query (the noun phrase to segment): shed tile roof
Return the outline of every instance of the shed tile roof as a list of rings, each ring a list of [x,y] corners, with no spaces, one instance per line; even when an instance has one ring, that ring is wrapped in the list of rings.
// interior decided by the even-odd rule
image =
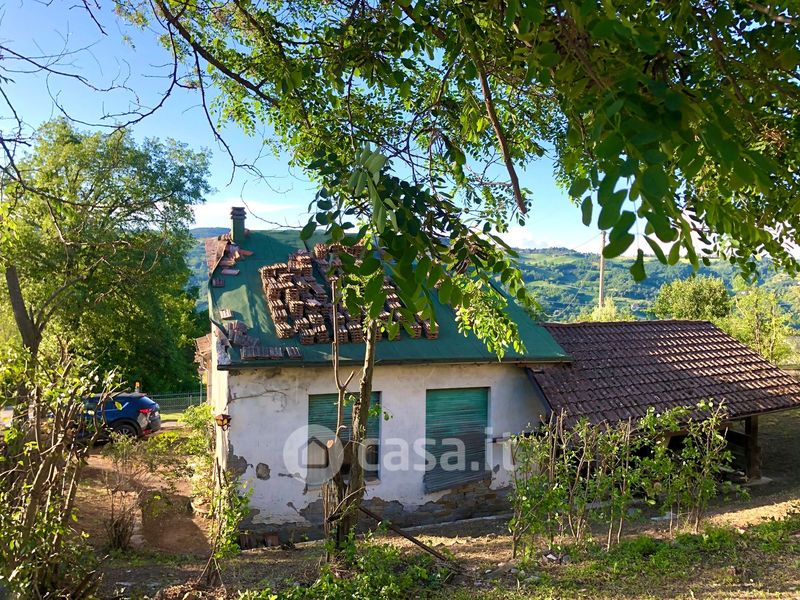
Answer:
[[[299,346],[302,357],[290,358],[286,348],[298,347],[298,339],[280,339],[275,332],[275,324],[270,316],[259,270],[263,266],[287,261],[289,254],[301,250],[312,250],[314,238],[305,244],[296,230],[248,231],[246,239],[239,246],[247,252],[246,257],[236,262],[239,275],[225,275],[216,253],[217,265],[210,271],[210,277],[224,280],[224,287],[209,286],[209,317],[223,328],[228,322],[221,319],[220,311],[227,308],[232,312],[231,317],[247,325],[246,335],[254,338],[261,347],[283,347],[281,359],[242,360],[241,349],[234,344],[230,349],[230,364],[219,367],[224,369],[263,366],[287,366],[331,365],[331,344],[324,343]],[[452,309],[437,302],[434,293],[434,304],[439,326],[438,339],[411,339],[403,332],[398,340],[390,341],[385,336],[376,346],[376,364],[472,362],[476,363],[497,362],[497,356],[487,350],[483,342],[471,333],[466,336],[459,332]],[[568,355],[555,341],[547,330],[528,316],[522,308],[510,301],[507,311],[518,325],[526,350],[523,354],[509,349],[503,358],[504,362],[531,363],[561,362],[570,360]],[[363,343],[347,343],[340,346],[340,358],[343,365],[363,362],[364,347]],[[209,260],[212,248],[216,251],[218,246],[209,244]]]
[[[554,411],[565,411],[570,424],[584,417],[595,423],[641,417],[651,406],[660,412],[677,406],[692,407],[702,400],[724,401],[731,419],[800,406],[800,382],[764,359],[758,354],[707,321],[638,321],[633,322],[554,324],[543,324],[553,337],[573,358],[572,364],[546,367],[534,375]]]

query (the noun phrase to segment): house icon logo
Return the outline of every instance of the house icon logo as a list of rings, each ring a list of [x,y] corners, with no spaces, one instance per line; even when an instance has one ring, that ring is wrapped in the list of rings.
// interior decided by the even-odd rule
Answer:
[[[287,474],[294,478],[302,480],[309,486],[318,486],[334,476],[341,467],[344,456],[344,450],[341,442],[330,429],[316,425],[312,427],[304,426],[294,431],[286,440],[283,450],[283,459]]]

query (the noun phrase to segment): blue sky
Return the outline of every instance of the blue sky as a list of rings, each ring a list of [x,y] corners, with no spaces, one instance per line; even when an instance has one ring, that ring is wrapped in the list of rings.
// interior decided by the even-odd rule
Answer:
[[[107,34],[102,34],[81,6],[58,0],[51,5],[19,1],[6,4],[0,11],[0,38],[3,44],[18,52],[33,55],[51,55],[66,51],[71,53],[60,61],[59,68],[80,74],[99,87],[123,84],[127,89],[103,93],[94,92],[74,81],[28,73],[12,74],[14,82],[1,84],[25,122],[32,127],[61,113],[57,105],[62,105],[72,118],[91,124],[113,123],[113,118],[103,116],[128,110],[134,94],[144,105],[152,105],[159,100],[168,83],[169,55],[158,43],[154,32],[137,30],[122,23],[107,9],[96,13]],[[194,214],[198,226],[221,226],[227,223],[228,207],[244,200],[254,215],[271,222],[292,225],[304,224],[307,220],[306,211],[315,189],[299,170],[290,168],[285,156],[276,155],[262,146],[263,139],[269,137],[269,130],[257,137],[248,137],[235,126],[223,128],[224,137],[239,160],[246,162],[259,157],[257,165],[268,178],[263,182],[239,170],[231,181],[232,164],[224,151],[216,142],[194,91],[175,89],[162,108],[134,127],[136,137],[172,137],[196,149],[207,148],[212,152],[211,182],[216,190]],[[532,211],[525,227],[516,226],[504,237],[516,247],[562,246],[595,252],[599,245],[597,229],[582,226],[579,209],[570,203],[565,192],[556,186],[550,160],[543,159],[520,172],[521,183],[532,191]],[[0,113],[1,125],[7,128],[9,115]],[[258,228],[258,219],[250,218],[249,226]]]

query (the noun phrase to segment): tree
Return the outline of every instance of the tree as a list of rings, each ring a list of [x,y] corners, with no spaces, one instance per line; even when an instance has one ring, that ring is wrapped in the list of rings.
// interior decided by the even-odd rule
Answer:
[[[185,286],[189,275],[183,267],[176,271],[161,267],[142,278],[137,286],[129,290],[112,292],[92,309],[83,313],[75,327],[63,333],[71,339],[74,351],[77,355],[93,360],[101,371],[115,370],[121,379],[130,385],[140,381],[143,390],[150,393],[159,392],[196,390],[198,385],[197,366],[194,362],[195,347],[194,340],[209,331],[208,317],[197,312],[195,308],[196,294]],[[175,256],[176,267],[182,262]]]
[[[3,226],[0,236],[0,261],[5,274],[5,290],[23,346],[35,362],[46,328],[53,326],[74,340],[82,326],[97,327],[99,315],[130,315],[160,297],[160,287],[185,283],[188,276],[183,256],[191,241],[187,227],[192,218],[191,205],[201,202],[209,187],[206,182],[207,158],[176,143],[147,140],[139,146],[124,129],[108,134],[80,132],[63,120],[55,120],[40,127],[31,153],[4,172],[0,210]],[[136,323],[138,329],[148,331],[149,322]]]
[[[574,320],[578,322],[607,322],[630,321],[636,320],[629,309],[619,309],[617,303],[612,296],[605,299],[603,306],[596,306],[591,309],[584,311]]]
[[[660,289],[652,308],[653,314],[660,319],[670,319],[706,320],[714,322],[718,322],[728,316],[731,311],[731,296],[721,277],[698,276],[684,279],[680,279],[664,284]]]
[[[712,277],[692,277],[684,280],[677,280],[663,285],[653,306],[653,312],[657,318],[669,318],[711,321],[730,335],[752,348],[771,362],[779,362],[791,356],[792,349],[788,341],[791,330],[788,324],[788,317],[781,306],[776,293],[747,283],[740,277],[734,282],[735,294],[732,298],[721,278]]]
[[[358,259],[341,256],[344,272],[362,279],[342,289],[362,297],[368,333],[384,305],[383,278],[391,275],[408,310],[432,317],[432,294],[453,307],[476,333],[500,352],[519,341],[491,282],[497,277],[517,299],[527,295],[512,252],[498,237],[513,219],[523,222],[530,203],[515,171],[552,148],[568,193],[581,204],[586,224],[599,204],[598,226],[611,231],[605,256],[618,256],[632,244],[637,217],[646,221],[645,237],[659,259],[674,265],[683,249],[695,267],[700,264],[695,237],[704,253],[722,253],[750,271],[754,254],[765,252],[790,271],[798,266],[787,249],[795,241],[800,216],[790,208],[798,189],[798,146],[792,123],[797,107],[798,30],[793,14],[754,4],[566,3],[429,1],[258,3],[251,0],[198,4],[178,0],[118,1],[118,11],[134,23],[161,25],[167,49],[189,70],[185,76],[198,91],[212,127],[223,144],[212,111],[254,133],[258,124],[268,122],[295,164],[305,167],[321,188],[303,236],[309,237],[319,224],[331,240],[345,242],[346,230],[358,229],[354,239],[367,241]],[[360,435],[355,416],[369,406],[368,395],[354,404],[354,436]],[[637,280],[645,276],[642,250],[630,270]],[[362,488],[344,504],[342,515],[358,508]],[[216,86],[213,106],[208,100],[208,85]],[[469,310],[478,293],[482,310]],[[657,241],[672,245],[666,255]],[[368,344],[364,373],[370,372]]]
[[[252,133],[260,122],[269,122],[298,165],[306,166],[317,154],[334,154],[344,165],[352,165],[364,143],[376,143],[408,180],[428,186],[437,202],[455,196],[476,216],[487,217],[492,226],[504,227],[500,214],[526,214],[530,196],[520,186],[516,171],[552,148],[559,174],[589,224],[598,207],[597,225],[611,232],[605,256],[618,256],[631,246],[637,217],[645,221],[644,236],[659,259],[674,265],[683,250],[694,266],[719,253],[752,274],[755,256],[766,254],[793,273],[798,264],[789,251],[797,239],[800,216],[793,206],[800,184],[798,136],[795,124],[799,101],[800,31],[797,8],[778,3],[736,2],[552,2],[418,0],[259,3],[249,0],[197,4],[180,0],[118,0],[118,10],[137,24],[155,22],[163,28],[166,47],[191,71],[187,74],[205,101],[210,82],[220,90],[211,106]],[[642,251],[631,269],[637,280],[645,276]]]
[[[722,326],[729,334],[755,350],[772,363],[782,362],[792,354],[792,348],[787,339],[792,330],[787,324],[787,315],[780,305],[776,294],[753,285],[740,289],[733,300],[733,309],[730,316],[722,322]]]

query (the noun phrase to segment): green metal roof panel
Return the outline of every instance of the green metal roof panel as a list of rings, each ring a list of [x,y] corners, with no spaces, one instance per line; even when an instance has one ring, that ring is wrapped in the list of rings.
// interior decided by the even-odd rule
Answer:
[[[230,350],[231,364],[219,367],[224,369],[260,366],[292,366],[329,365],[331,360],[331,344],[300,345],[299,338],[281,339],[277,337],[264,294],[259,270],[261,266],[286,261],[290,253],[307,248],[296,230],[251,231],[240,247],[252,251],[253,255],[235,263],[240,275],[222,275],[220,266],[216,268],[211,277],[224,279],[224,287],[216,288],[209,286],[209,317],[218,324],[224,325],[219,313],[220,308],[231,309],[234,319],[242,320],[250,329],[247,334],[259,337],[263,346],[298,346],[301,350],[303,359],[259,360],[242,361],[237,347]],[[389,341],[385,335],[376,347],[376,364],[479,362],[496,362],[497,358],[472,332],[465,335],[459,332],[453,310],[437,302],[434,293],[434,306],[439,326],[439,337],[435,340],[409,338],[403,330],[398,340]],[[518,325],[526,350],[521,354],[509,349],[502,362],[560,362],[569,360],[569,356],[546,330],[527,315],[524,310],[511,301],[507,310]],[[364,343],[347,343],[340,346],[341,364],[363,362]]]

